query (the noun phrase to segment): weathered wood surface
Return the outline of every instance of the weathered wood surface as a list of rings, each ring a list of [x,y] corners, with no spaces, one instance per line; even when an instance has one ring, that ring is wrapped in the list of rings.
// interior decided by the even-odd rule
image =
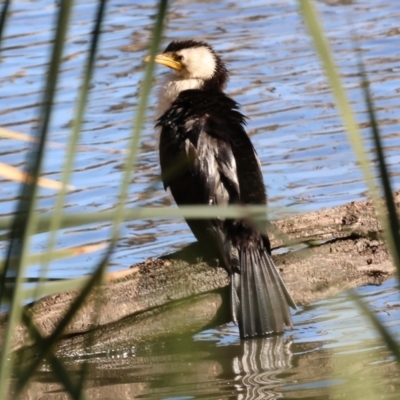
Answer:
[[[65,331],[64,335],[83,334],[99,326],[104,328],[97,330],[95,343],[104,343],[128,336],[131,341],[149,340],[174,333],[196,331],[207,325],[225,322],[228,315],[227,287],[229,280],[225,270],[200,261],[191,264],[182,255],[188,252],[180,252],[166,258],[150,259],[120,273],[109,274],[108,281],[101,290],[91,296]],[[273,226],[291,241],[305,242],[313,241],[315,246],[272,256],[296,302],[301,305],[339,294],[349,288],[370,284],[379,284],[396,273],[380,234],[381,230],[371,201],[354,202],[334,208],[292,217],[276,222]],[[45,336],[49,335],[77,296],[77,292],[66,292],[44,298],[28,309],[36,325]],[[15,350],[29,343],[26,329],[19,325],[15,330]],[[0,339],[6,320],[6,314],[0,315]],[[283,241],[272,239],[273,248],[281,246]],[[83,336],[69,339],[69,344],[80,342]],[[400,191],[395,196],[396,204],[400,209]],[[196,246],[191,246],[191,255],[196,260]],[[100,308],[100,313],[97,321],[92,317]]]

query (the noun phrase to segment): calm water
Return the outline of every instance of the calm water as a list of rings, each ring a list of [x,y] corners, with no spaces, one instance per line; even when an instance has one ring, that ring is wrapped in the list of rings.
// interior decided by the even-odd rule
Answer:
[[[73,376],[78,375],[82,362],[89,361],[87,392],[89,399],[128,399],[132,398],[155,399],[259,399],[298,398],[313,399],[398,399],[400,391],[399,368],[358,310],[348,299],[345,294],[334,299],[319,302],[298,310],[293,319],[295,328],[282,337],[245,341],[240,341],[236,327],[230,324],[214,330],[204,331],[192,337],[183,337],[135,346],[126,339],[115,348],[87,356],[74,356],[63,360]],[[366,287],[356,290],[397,338],[400,334],[400,301],[397,284],[392,280],[379,287]],[[57,399],[67,399],[59,385],[54,383],[46,364],[26,393],[26,398]]]
[[[365,198],[365,187],[333,105],[333,101],[294,1],[192,2],[181,0],[173,2],[170,8],[164,43],[180,38],[195,38],[209,41],[224,57],[232,74],[227,92],[241,103],[245,114],[249,117],[248,130],[259,153],[270,198],[270,215],[273,219]],[[364,387],[364,380],[379,385],[385,383],[384,397],[396,392],[398,376],[389,356],[345,297],[341,297],[302,309],[294,317],[296,328],[280,342],[268,340],[239,343],[236,329],[230,326],[166,343],[150,344],[142,348],[127,348],[120,353],[104,355],[93,366],[90,394],[94,398],[126,398],[137,397],[186,399],[193,398],[327,398],[329,389],[340,388],[329,396],[340,398],[342,387],[352,396],[348,378],[354,378],[356,388]],[[110,2],[84,127],[77,152],[72,184],[77,188],[67,196],[68,212],[90,212],[113,208],[118,191],[118,185],[137,101],[138,83],[143,75],[143,60],[149,40],[155,11],[153,1]],[[396,1],[327,1],[317,3],[360,123],[367,121],[360,93],[358,75],[351,39],[355,31],[369,76],[395,188],[400,188],[399,94],[400,90],[400,3]],[[14,1],[1,55],[0,74],[0,125],[29,135],[34,129],[46,70],[56,1]],[[44,167],[46,177],[59,180],[63,163],[94,12],[94,2],[86,1],[76,5],[69,36]],[[156,256],[180,247],[193,239],[184,222],[175,220],[148,220],[125,223],[111,269],[122,269],[149,256]],[[137,171],[130,188],[129,206],[156,206],[173,204],[160,183],[152,116],[155,100],[153,93],[142,139]],[[360,290],[397,334],[399,328],[397,312],[398,292],[393,281],[380,288],[366,288]],[[62,231],[58,238],[58,248],[106,242],[111,232],[107,224]],[[56,278],[65,278],[90,273],[103,253],[99,252],[53,263],[50,275]],[[0,161],[22,168],[28,143],[0,138]],[[12,213],[18,188],[14,182],[0,180],[0,217]],[[41,213],[51,210],[55,199],[53,190],[42,190],[39,206]],[[36,235],[31,250],[37,253],[46,247],[47,235]],[[56,385],[37,383],[38,391],[50,392]],[[29,276],[38,275],[39,265],[29,269]],[[367,148],[372,146],[365,131]],[[163,70],[159,68],[156,75],[158,81]],[[43,371],[43,381],[50,378]]]

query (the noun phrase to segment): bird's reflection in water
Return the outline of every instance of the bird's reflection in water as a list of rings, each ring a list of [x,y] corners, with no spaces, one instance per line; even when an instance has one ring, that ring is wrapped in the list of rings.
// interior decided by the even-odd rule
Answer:
[[[283,397],[283,394],[275,390],[284,382],[284,379],[278,378],[278,375],[291,368],[291,364],[292,354],[290,349],[291,341],[280,335],[272,337],[249,340],[241,342],[242,350],[242,356],[236,356],[233,360],[233,369],[236,376],[235,380],[238,393],[238,400],[273,399]]]

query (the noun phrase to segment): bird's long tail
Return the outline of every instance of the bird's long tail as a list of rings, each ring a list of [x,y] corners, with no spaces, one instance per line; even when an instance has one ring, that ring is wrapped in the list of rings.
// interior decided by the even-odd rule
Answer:
[[[250,246],[237,247],[231,265],[231,302],[233,319],[239,326],[241,338],[247,338],[283,332],[285,326],[292,326],[289,305],[296,310],[296,306],[276,268],[271,256],[265,246]]]

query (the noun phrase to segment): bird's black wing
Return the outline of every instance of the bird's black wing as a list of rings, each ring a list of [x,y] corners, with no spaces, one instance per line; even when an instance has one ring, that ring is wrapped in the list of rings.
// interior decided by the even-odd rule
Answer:
[[[160,144],[160,159],[162,178],[165,188],[169,187],[177,205],[220,205],[236,203],[240,201],[241,189],[235,156],[233,152],[231,137],[228,132],[233,128],[244,133],[243,126],[244,118],[237,109],[236,103],[220,92],[206,92],[198,90],[188,90],[181,93],[169,109],[158,121],[157,126],[161,127]],[[191,219],[186,221],[199,242],[210,251],[210,255],[220,255],[223,240],[222,227],[222,221],[217,219],[209,220],[201,220]]]
[[[199,204],[218,205],[242,203],[247,204],[266,204],[266,194],[259,162],[252,144],[244,129],[245,119],[238,109],[237,103],[220,92],[193,90],[182,91],[169,110],[159,120],[157,125],[161,127],[160,146],[160,161],[164,186],[169,187],[178,205]],[[291,325],[291,321],[288,306],[294,304],[274,265],[270,254],[269,241],[266,235],[260,233],[245,221],[239,220],[224,220],[219,219],[197,220],[187,220],[192,231],[204,248],[220,255],[231,276],[232,319],[238,323],[242,337],[260,336],[276,332],[282,332],[284,324]]]
[[[171,182],[176,181],[183,182],[182,174],[189,169],[192,176],[199,180],[198,184],[206,191],[200,195],[195,189],[195,198],[191,199],[186,196],[178,196],[176,200],[178,204],[229,204],[241,202],[247,204],[266,204],[266,195],[258,159],[253,146],[244,129],[245,118],[239,111],[237,103],[221,92],[206,92],[199,90],[188,90],[181,93],[167,112],[159,120],[157,125],[161,127],[160,148],[160,158],[162,173],[162,178],[165,187],[171,186]],[[217,199],[222,195],[221,202]],[[174,189],[171,187],[174,196]]]

